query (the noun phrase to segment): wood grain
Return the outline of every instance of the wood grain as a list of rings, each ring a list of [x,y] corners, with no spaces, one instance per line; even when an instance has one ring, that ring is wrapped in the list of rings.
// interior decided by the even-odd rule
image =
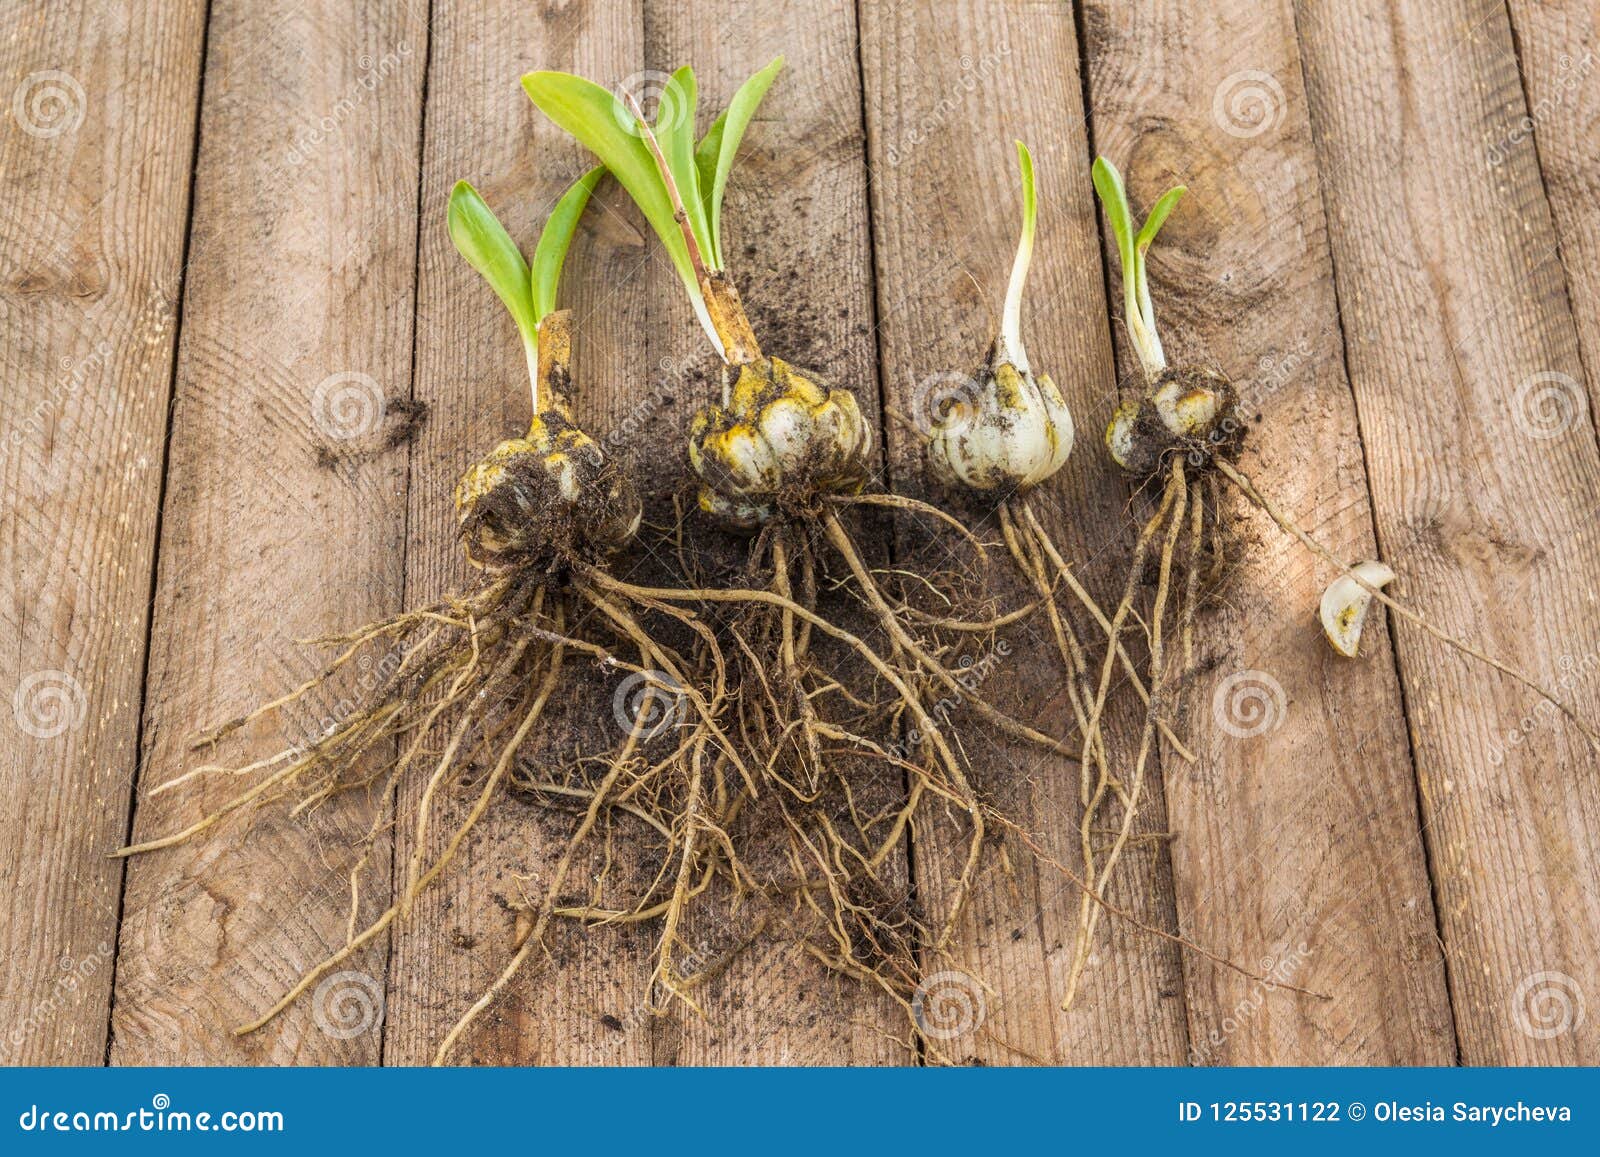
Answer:
[[[1492,175],[1515,154],[1531,154],[1537,162],[1554,223],[1592,403],[1600,381],[1596,367],[1600,367],[1600,208],[1600,152],[1594,145],[1600,126],[1600,15],[1593,5],[1569,0],[1537,3],[1510,0],[1508,7],[1524,96],[1520,103],[1513,93],[1503,109],[1502,132],[1484,152]]]
[[[1455,1051],[1415,800],[1401,692],[1388,639],[1369,627],[1358,663],[1333,655],[1314,619],[1323,586],[1335,576],[1235,493],[1222,506],[1232,565],[1199,625],[1198,671],[1186,692],[1186,723],[1201,762],[1169,773],[1167,783],[1180,918],[1189,937],[1261,970],[1333,997],[1328,1001],[1277,991],[1190,957],[1186,965],[1192,1055],[1199,1064],[1446,1064]],[[1289,6],[1148,4],[1135,9],[1095,2],[1086,7],[1095,148],[1123,167],[1138,212],[1174,183],[1190,189],[1151,253],[1152,292],[1170,360],[1216,364],[1236,381],[1250,428],[1241,467],[1342,558],[1373,556],[1372,522],[1353,401],[1345,374],[1317,170],[1301,87],[1293,15]]]
[[[222,779],[151,799],[150,789],[212,756],[187,750],[194,731],[287,690],[317,671],[326,657],[294,640],[350,627],[399,608],[408,449],[393,439],[409,395],[420,96],[427,35],[422,6],[349,8],[220,2],[212,4],[189,261],[152,635],[141,796],[133,829],[140,840],[178,829],[239,792],[239,781]],[[344,941],[350,845],[368,826],[372,801],[350,795],[296,822],[279,805],[219,827],[193,843],[129,863],[111,1055],[115,1063],[371,1063],[378,1058],[384,950],[354,957],[343,977],[250,1038],[230,1036]],[[341,684],[227,742],[214,755],[243,763],[310,738],[343,713]],[[389,891],[386,852],[367,874],[363,915],[382,910]]]
[[[150,573],[155,548],[205,5],[28,3],[7,6],[0,76],[7,112],[0,134],[0,361],[6,386],[0,390],[0,637],[0,697],[0,961],[0,1061],[9,1064],[99,1064],[105,1056],[122,868],[104,856],[124,839],[136,760]]]
[[[876,1],[862,6],[863,59],[867,81],[881,352],[896,489],[949,502],[924,482],[924,433],[940,383],[977,371],[995,334],[1021,211],[1013,136],[1033,149],[1040,183],[1040,238],[1022,325],[1031,361],[1062,385],[1079,429],[1079,447],[1066,468],[1032,499],[1056,540],[1108,606],[1128,547],[1127,490],[1099,449],[1097,435],[1114,401],[1115,383],[1092,197],[1086,178],[1088,154],[1073,15],[1067,8],[961,3],[934,10]],[[1100,927],[1081,997],[1068,1015],[1059,1010],[1076,938],[1081,893],[1011,838],[1004,845],[1015,875],[995,865],[983,879],[954,953],[955,986],[983,993],[984,1019],[940,1049],[987,1063],[1175,1064],[1185,1055],[1181,974],[1170,945],[1114,921]],[[957,714],[951,724],[967,748],[976,780],[1058,859],[1078,869],[1078,764],[998,736],[988,726]],[[1004,654],[981,693],[1048,732],[1066,734],[1073,729],[1055,644],[1043,621],[1006,632]],[[1174,925],[1167,855],[1159,838],[1129,853],[1107,897],[1151,924]],[[916,874],[928,904],[950,895],[964,836],[951,825],[929,824],[917,830]],[[898,528],[897,549],[935,570],[963,562],[926,542],[926,527],[907,521]],[[1149,834],[1166,828],[1157,776],[1136,831]],[[1107,723],[1112,742],[1124,751],[1138,742],[1131,712],[1121,709]],[[1008,574],[1002,548],[994,570],[1013,606],[1029,596]],[[1000,538],[993,509],[971,510],[972,523],[988,538]]]
[[[1600,629],[1588,593],[1596,580],[1595,515],[1600,508],[1600,458],[1582,384],[1584,372],[1550,207],[1533,151],[1517,147],[1493,166],[1487,150],[1526,114],[1507,14],[1501,4],[1312,4],[1296,6],[1352,385],[1356,394],[1382,553],[1404,577],[1397,591],[1435,622],[1556,686],[1589,719],[1600,718]],[[1559,1006],[1600,990],[1600,902],[1595,892],[1600,809],[1595,754],[1537,696],[1405,625],[1396,631],[1460,1046],[1465,1063],[1594,1063],[1600,1055],[1600,1024],[1562,1025]]]
[[[477,582],[461,554],[450,493],[460,473],[502,439],[525,432],[530,416],[527,376],[514,324],[489,289],[455,252],[444,225],[449,192],[456,179],[470,179],[528,254],[561,191],[592,163],[584,151],[538,112],[521,89],[520,77],[531,69],[562,68],[611,84],[642,69],[642,18],[636,1],[604,0],[534,8],[508,0],[487,4],[435,2],[421,209],[416,395],[434,415],[414,451],[408,590],[415,603]],[[522,907],[542,900],[549,873],[572,828],[571,819],[501,796],[448,874],[417,902],[414,919],[396,932],[386,1063],[427,1064],[443,1037],[509,961]],[[652,932],[641,928],[582,930],[557,925],[548,938],[550,957],[532,964],[463,1040],[452,1062],[507,1064],[648,1064],[653,1020],[647,1010]],[[646,310],[638,269],[651,261],[638,217],[622,210],[626,196],[608,182],[590,208],[564,268],[561,301],[573,310],[577,420],[601,439],[618,427],[642,401],[646,351],[637,338]],[[535,759],[556,765],[613,747],[622,737],[611,711],[616,680],[594,677],[576,663],[555,711],[542,725]],[[457,790],[432,827],[442,844],[468,793]],[[649,435],[665,441],[672,410],[640,416]],[[403,823],[397,846],[403,862],[413,853],[413,829]],[[402,791],[401,815],[411,815],[422,785]],[[638,865],[625,859],[617,875],[638,877]]]

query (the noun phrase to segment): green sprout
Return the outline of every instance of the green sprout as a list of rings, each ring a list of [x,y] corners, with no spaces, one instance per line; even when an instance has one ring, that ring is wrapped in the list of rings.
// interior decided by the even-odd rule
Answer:
[[[531,267],[496,215],[469,181],[458,181],[452,191],[448,208],[448,232],[458,251],[492,288],[511,314],[522,340],[529,370],[534,415],[539,414],[550,402],[561,403],[557,396],[541,400],[541,332],[545,333],[546,371],[550,357],[559,351],[552,348],[553,328],[544,324],[556,311],[557,289],[564,262],[584,210],[605,169],[599,165],[583,175],[565,191],[548,218],[537,243]],[[567,341],[564,325],[559,341]],[[562,364],[566,361],[564,350],[560,350]]]
[[[1093,163],[1093,184],[1105,208],[1117,245],[1123,280],[1125,313],[1132,341],[1147,379],[1153,381],[1166,367],[1166,360],[1157,331],[1155,316],[1149,293],[1145,260],[1147,252],[1165,221],[1186,191],[1186,186],[1175,186],[1161,195],[1136,233],[1123,179],[1115,165],[1102,156]]]
[[[658,108],[671,111],[651,126],[631,96],[620,97],[583,77],[552,71],[529,73],[522,82],[529,97],[552,121],[589,149],[618,180],[646,217],[677,270],[701,324],[720,355],[730,361],[758,355],[741,310],[731,310],[723,287],[722,204],[734,158],[759,104],[784,64],[781,55],[746,81],[697,146],[694,139],[697,87],[692,69],[684,66],[672,74]]]

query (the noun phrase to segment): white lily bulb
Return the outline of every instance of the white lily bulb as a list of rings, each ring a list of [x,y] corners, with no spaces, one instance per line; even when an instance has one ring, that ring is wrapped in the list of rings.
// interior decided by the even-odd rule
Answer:
[[[699,500],[702,509],[736,528],[751,529],[769,519],[783,498],[802,503],[819,494],[855,492],[869,475],[873,433],[851,392],[824,386],[778,358],[763,358],[742,366],[727,405],[709,405],[697,413],[690,428],[689,453],[691,465],[703,483]]]
[[[961,398],[936,419],[927,449],[935,477],[947,486],[961,486],[984,493],[1026,490],[1043,482],[1059,470],[1069,457],[1075,437],[1071,414],[1055,382],[1046,374],[1035,375],[1005,355],[1003,343],[998,343],[991,362],[970,398]]]
[[[1372,560],[1356,565],[1349,574],[1341,575],[1328,585],[1323,594],[1320,607],[1321,624],[1329,643],[1339,654],[1352,658],[1357,658],[1362,630],[1374,595],[1362,583],[1379,589],[1397,577],[1392,569],[1380,561]]]

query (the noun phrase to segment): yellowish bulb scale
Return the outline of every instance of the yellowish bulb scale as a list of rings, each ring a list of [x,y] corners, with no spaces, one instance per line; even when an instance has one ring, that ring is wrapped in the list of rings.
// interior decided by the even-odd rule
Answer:
[[[1369,560],[1356,565],[1348,574],[1341,575],[1328,585],[1323,594],[1319,612],[1324,634],[1335,651],[1349,658],[1357,658],[1362,631],[1374,595],[1368,587],[1381,588],[1395,579],[1395,572],[1381,561]]]

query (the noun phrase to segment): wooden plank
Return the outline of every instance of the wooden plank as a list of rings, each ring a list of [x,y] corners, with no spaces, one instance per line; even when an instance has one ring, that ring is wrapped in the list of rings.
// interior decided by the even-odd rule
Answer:
[[[1519,0],[1507,0],[1524,92],[1524,102],[1513,96],[1497,120],[1502,131],[1484,151],[1491,175],[1516,154],[1532,154],[1537,162],[1551,211],[1592,399],[1600,379],[1600,241],[1600,155],[1595,148],[1596,130],[1600,125],[1600,15],[1592,4],[1562,0],[1534,4]]]
[[[1596,577],[1595,514],[1600,508],[1600,459],[1583,389],[1584,372],[1550,210],[1532,150],[1512,148],[1501,164],[1490,166],[1485,152],[1526,114],[1508,18],[1501,4],[1374,4],[1298,4],[1308,98],[1324,181],[1337,285],[1383,555],[1405,576],[1398,591],[1434,621],[1557,687],[1589,720],[1600,718],[1600,690],[1592,676],[1600,628],[1589,606]],[[1462,1061],[1469,1063],[1593,1063],[1600,1058],[1600,1022],[1577,1023],[1578,1000],[1600,990],[1600,899],[1595,892],[1600,806],[1594,754],[1537,696],[1404,624],[1396,631]]]
[[[923,482],[923,434],[915,423],[942,381],[976,371],[992,342],[1014,247],[1020,199],[1011,138],[1030,143],[1040,176],[1040,235],[1023,321],[1030,359],[1062,385],[1079,427],[1079,446],[1067,468],[1032,498],[1052,534],[1104,600],[1120,585],[1117,560],[1126,558],[1128,492],[1097,444],[1115,389],[1079,80],[1077,35],[1069,6],[958,3],[934,11],[887,2],[862,5],[862,53],[867,83],[883,381],[889,404],[902,417],[888,428],[896,489],[948,501]],[[1039,864],[1014,840],[1006,841],[1016,878],[996,869],[986,874],[956,948],[950,984],[973,995],[981,984],[986,1020],[939,1047],[989,1063],[1181,1063],[1185,1052],[1181,973],[1170,945],[1112,921],[1101,926],[1080,999],[1065,1017],[1059,1009],[1076,940],[1080,895],[1055,869]],[[998,737],[987,726],[955,716],[981,784],[1060,860],[1078,866],[1079,782],[1077,764]],[[1055,644],[1042,623],[1009,632],[999,673],[982,688],[1006,709],[1060,734],[1071,728]],[[1174,921],[1167,856],[1157,839],[1128,855],[1107,897],[1151,924],[1172,928]],[[917,832],[916,876],[929,897],[949,896],[961,852],[960,837],[949,826],[929,825]],[[1135,720],[1123,709],[1107,720],[1108,735],[1122,749],[1138,742]],[[1166,826],[1157,778],[1137,831],[1158,832]],[[975,508],[972,520],[987,537],[999,538],[993,511]],[[896,537],[902,551],[917,550],[918,527],[907,522]],[[1028,597],[1019,585],[1007,592],[1013,604]]]
[[[435,2],[421,212],[416,396],[430,405],[432,418],[414,453],[408,588],[415,603],[477,582],[461,554],[450,494],[460,473],[502,439],[525,432],[530,415],[526,372],[515,327],[489,289],[455,252],[444,226],[449,191],[456,179],[471,179],[528,253],[556,197],[593,161],[538,111],[520,88],[520,76],[533,69],[562,68],[608,83],[637,74],[642,66],[642,16],[633,0],[590,0],[540,12],[514,0],[480,3]],[[542,900],[551,869],[571,832],[572,821],[502,795],[447,875],[418,901],[413,921],[396,931],[385,1061],[392,1064],[426,1064],[452,1026],[508,963],[520,925],[515,907]],[[679,440],[683,411],[650,392],[645,329],[648,289],[638,270],[652,260],[638,217],[608,182],[592,205],[565,265],[561,302],[574,310],[578,422],[646,470],[640,492],[658,492],[682,470],[658,449]],[[457,1063],[586,1065],[650,1063],[654,1022],[647,1009],[654,928],[580,929],[557,925],[547,938],[551,956],[530,966],[461,1041],[451,1060]],[[599,678],[576,663],[554,710],[542,724],[537,758],[553,764],[609,749],[622,738],[611,711],[616,679]],[[463,812],[464,792],[458,790],[432,826],[441,841]],[[402,824],[398,848],[403,862],[412,855],[413,829]],[[640,866],[625,856],[617,876],[637,879]],[[402,814],[412,814],[420,789],[403,791]],[[655,290],[679,292],[664,281]]]
[[[1180,918],[1188,936],[1292,983],[1332,995],[1328,1002],[1279,991],[1195,959],[1186,960],[1192,1057],[1208,1064],[1423,1064],[1454,1059],[1450,1017],[1421,842],[1402,697],[1388,638],[1372,629],[1356,664],[1332,654],[1314,619],[1322,588],[1334,575],[1231,491],[1223,515],[1231,541],[1230,573],[1199,625],[1198,671],[1186,697],[1187,727],[1201,762],[1169,775],[1167,784]],[[1373,557],[1372,521],[1353,401],[1345,374],[1316,162],[1301,90],[1293,14],[1289,6],[1152,4],[1135,9],[1093,1],[1086,7],[1095,147],[1123,167],[1138,212],[1180,181],[1190,190],[1152,252],[1153,293],[1170,359],[1217,364],[1237,382],[1250,427],[1242,467],[1342,557]],[[1122,366],[1137,369],[1125,346]]]
[[[646,63],[666,73],[687,62],[695,66],[706,124],[746,78],[781,53],[787,62],[751,128],[730,182],[725,220],[727,262],[766,349],[853,391],[873,423],[880,412],[872,335],[871,255],[855,8],[851,0],[752,5],[746,0],[713,0],[688,6],[671,0],[646,0],[645,16]],[[826,972],[786,937],[762,938],[734,960],[704,996],[705,1020],[676,1008],[657,1036],[656,1064],[902,1064],[916,1058],[897,1042],[911,1038],[904,1014],[881,994]],[[652,340],[662,342],[670,365],[702,368],[663,432],[681,479],[687,422],[695,409],[718,397],[721,371],[670,272],[659,259],[651,268]],[[748,545],[697,518],[694,547],[742,561]],[[710,946],[738,937],[743,928],[719,929],[720,918],[703,914],[694,932]],[[856,788],[864,802],[878,793],[904,794],[897,774]],[[829,605],[830,613],[847,614],[846,599]],[[882,543],[871,543],[872,556],[882,559]]]
[[[134,834],[141,839],[176,830],[241,790],[235,779],[151,798],[148,790],[204,759],[186,748],[195,731],[287,690],[317,671],[326,657],[294,640],[350,627],[394,609],[401,603],[407,451],[402,439],[409,393],[418,140],[426,43],[425,6],[354,8],[220,2],[212,6],[191,244],[151,647],[143,773]],[[380,948],[355,957],[344,975],[258,1034],[239,1040],[229,1030],[263,1012],[302,973],[344,943],[350,844],[370,824],[370,801],[350,795],[298,822],[273,805],[187,845],[134,860],[128,869],[111,1054],[115,1063],[369,1063],[377,1059],[385,952]],[[340,696],[361,684],[357,677],[227,743],[218,754],[245,761],[310,738],[346,711]],[[366,874],[364,915],[387,903],[387,853]]]
[[[5,386],[1,391],[0,522],[0,692],[9,708],[0,717],[0,1005],[0,1061],[9,1064],[98,1064],[104,1059],[122,870],[103,855],[125,838],[137,742],[149,582],[155,542],[204,24],[204,5],[40,3],[9,6],[0,58],[0,86],[9,113],[0,133],[0,334]]]

